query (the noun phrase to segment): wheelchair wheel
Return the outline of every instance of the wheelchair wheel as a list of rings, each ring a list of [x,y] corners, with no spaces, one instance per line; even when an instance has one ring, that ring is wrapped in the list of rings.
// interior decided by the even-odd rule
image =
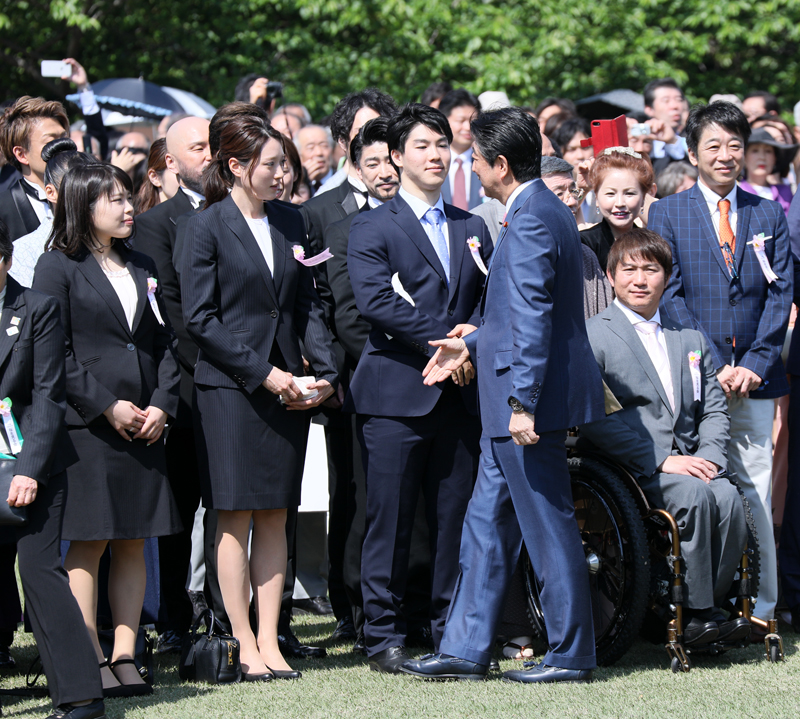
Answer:
[[[649,554],[644,527],[636,503],[622,480],[610,469],[598,461],[584,457],[573,457],[568,460],[576,516],[586,556],[589,577],[598,665],[609,666],[625,654],[637,637],[645,613],[650,579]],[[524,556],[523,568],[530,618],[540,637],[547,643],[547,633],[540,598],[541,584],[535,575],[528,554]]]

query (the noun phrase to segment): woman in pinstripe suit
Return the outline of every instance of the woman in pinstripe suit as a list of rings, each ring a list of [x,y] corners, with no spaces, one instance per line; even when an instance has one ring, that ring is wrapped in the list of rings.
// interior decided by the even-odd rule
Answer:
[[[300,677],[287,666],[277,646],[277,624],[286,563],[285,509],[298,505],[310,416],[302,411],[318,406],[333,394],[336,379],[335,360],[310,270],[295,260],[291,246],[305,239],[303,220],[295,209],[274,200],[280,191],[285,159],[282,138],[262,117],[245,115],[230,121],[221,131],[219,152],[204,174],[206,209],[189,221],[181,289],[186,327],[200,349],[194,376],[196,388],[196,424],[205,506],[218,510],[217,546],[220,588],[234,635],[240,640],[243,675],[247,682]],[[318,380],[304,384],[312,398],[303,399],[299,379],[304,373],[300,342]],[[249,590],[252,585],[259,628],[254,636],[249,623]],[[251,556],[246,555],[250,521],[253,525]]]

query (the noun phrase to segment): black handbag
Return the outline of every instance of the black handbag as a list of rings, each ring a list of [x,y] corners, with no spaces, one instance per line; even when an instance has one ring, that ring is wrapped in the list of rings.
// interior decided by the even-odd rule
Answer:
[[[215,684],[235,683],[241,681],[240,647],[239,642],[235,637],[224,634],[211,609],[206,609],[198,618],[193,625],[190,632],[184,637],[179,668],[179,675],[182,680]],[[200,628],[204,623],[207,628],[206,633],[200,633]]]
[[[0,525],[13,526],[22,526],[27,522],[28,516],[28,506],[12,507],[7,503],[7,499],[11,483],[16,472],[16,458],[12,456],[0,453]]]

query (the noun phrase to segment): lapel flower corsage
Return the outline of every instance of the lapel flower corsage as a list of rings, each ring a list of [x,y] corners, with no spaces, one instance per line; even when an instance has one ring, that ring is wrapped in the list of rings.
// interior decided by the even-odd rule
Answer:
[[[466,240],[472,257],[478,268],[485,276],[489,273],[480,254],[481,243],[476,235]]]
[[[294,259],[307,267],[311,267],[322,263],[332,258],[333,256],[328,247],[322,252],[317,255],[307,259],[305,257],[305,251],[302,245],[293,245],[292,248]]]
[[[693,390],[693,397],[694,401],[700,401],[701,399],[702,376],[701,371],[701,366],[702,354],[701,350],[688,352],[688,358]]]
[[[166,325],[160,312],[156,298],[157,280],[150,276],[147,280],[147,294],[150,306],[158,322],[162,326]]]
[[[758,235],[753,235],[753,240],[747,243],[752,246],[763,273],[768,282],[771,283],[779,278],[772,269],[765,251],[765,241],[772,239],[772,236],[765,237],[763,232]]]

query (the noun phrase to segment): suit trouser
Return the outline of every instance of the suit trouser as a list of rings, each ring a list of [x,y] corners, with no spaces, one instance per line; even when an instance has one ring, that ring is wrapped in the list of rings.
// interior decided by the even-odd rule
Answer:
[[[14,634],[22,616],[22,610],[17,585],[15,568],[16,560],[16,551],[15,534],[12,527],[0,527],[0,647],[10,647],[14,640]],[[4,497],[0,501],[5,501]]]
[[[783,522],[780,537],[779,559],[783,596],[788,606],[794,614],[800,612],[800,376],[792,375],[788,419],[789,438],[788,445],[788,477]]]
[[[29,508],[29,523],[17,530],[17,545],[20,575],[25,596],[26,609],[41,658],[53,704],[57,706],[71,702],[102,697],[102,688],[97,658],[79,608],[69,586],[68,575],[61,565],[60,538],[67,487],[66,472],[50,477],[47,486],[40,486],[37,498]]]
[[[728,453],[729,471],[740,484],[749,502],[757,530],[760,554],[760,580],[758,596],[753,614],[759,619],[766,620],[773,618],[778,596],[777,565],[772,518],[772,435],[774,411],[774,403],[771,399],[765,400],[733,397],[729,400],[728,405],[731,418],[730,441]]]
[[[166,621],[158,624],[158,632],[172,630],[181,634],[190,630],[193,614],[193,606],[186,591],[187,581],[192,559],[192,536],[195,514],[200,502],[200,486],[194,432],[193,428],[175,427],[170,430],[166,443],[166,457],[168,478],[177,506],[183,529],[177,534],[158,537],[161,602],[166,611]]]
[[[541,601],[550,647],[544,658],[546,665],[573,669],[588,669],[596,667],[594,638],[588,571],[576,520],[564,445],[565,431],[541,433],[538,443],[524,447],[515,446],[511,438],[481,438],[481,461],[476,487],[465,518],[460,555],[461,572],[451,605],[443,638],[439,648],[440,652],[488,666],[511,578],[517,564],[524,539],[535,574],[542,583]]]
[[[744,547],[747,541],[747,529],[744,507],[737,489],[725,478],[717,478],[708,484],[693,476],[656,473],[652,477],[640,479],[640,486],[653,506],[665,509],[675,518],[680,531],[681,552],[684,562],[685,584],[687,595],[686,606],[698,610],[721,606],[738,570]]]
[[[370,656],[393,646],[405,645],[408,624],[401,608],[406,590],[412,532],[420,488],[424,495],[430,540],[432,584],[431,599],[431,629],[435,647],[440,642],[448,609],[458,573],[457,559],[464,516],[472,492],[478,456],[479,421],[466,411],[459,392],[445,390],[435,408],[424,417],[392,417],[358,416],[359,439],[364,447],[367,484],[367,526],[362,552],[362,589],[364,604],[366,645]]]

